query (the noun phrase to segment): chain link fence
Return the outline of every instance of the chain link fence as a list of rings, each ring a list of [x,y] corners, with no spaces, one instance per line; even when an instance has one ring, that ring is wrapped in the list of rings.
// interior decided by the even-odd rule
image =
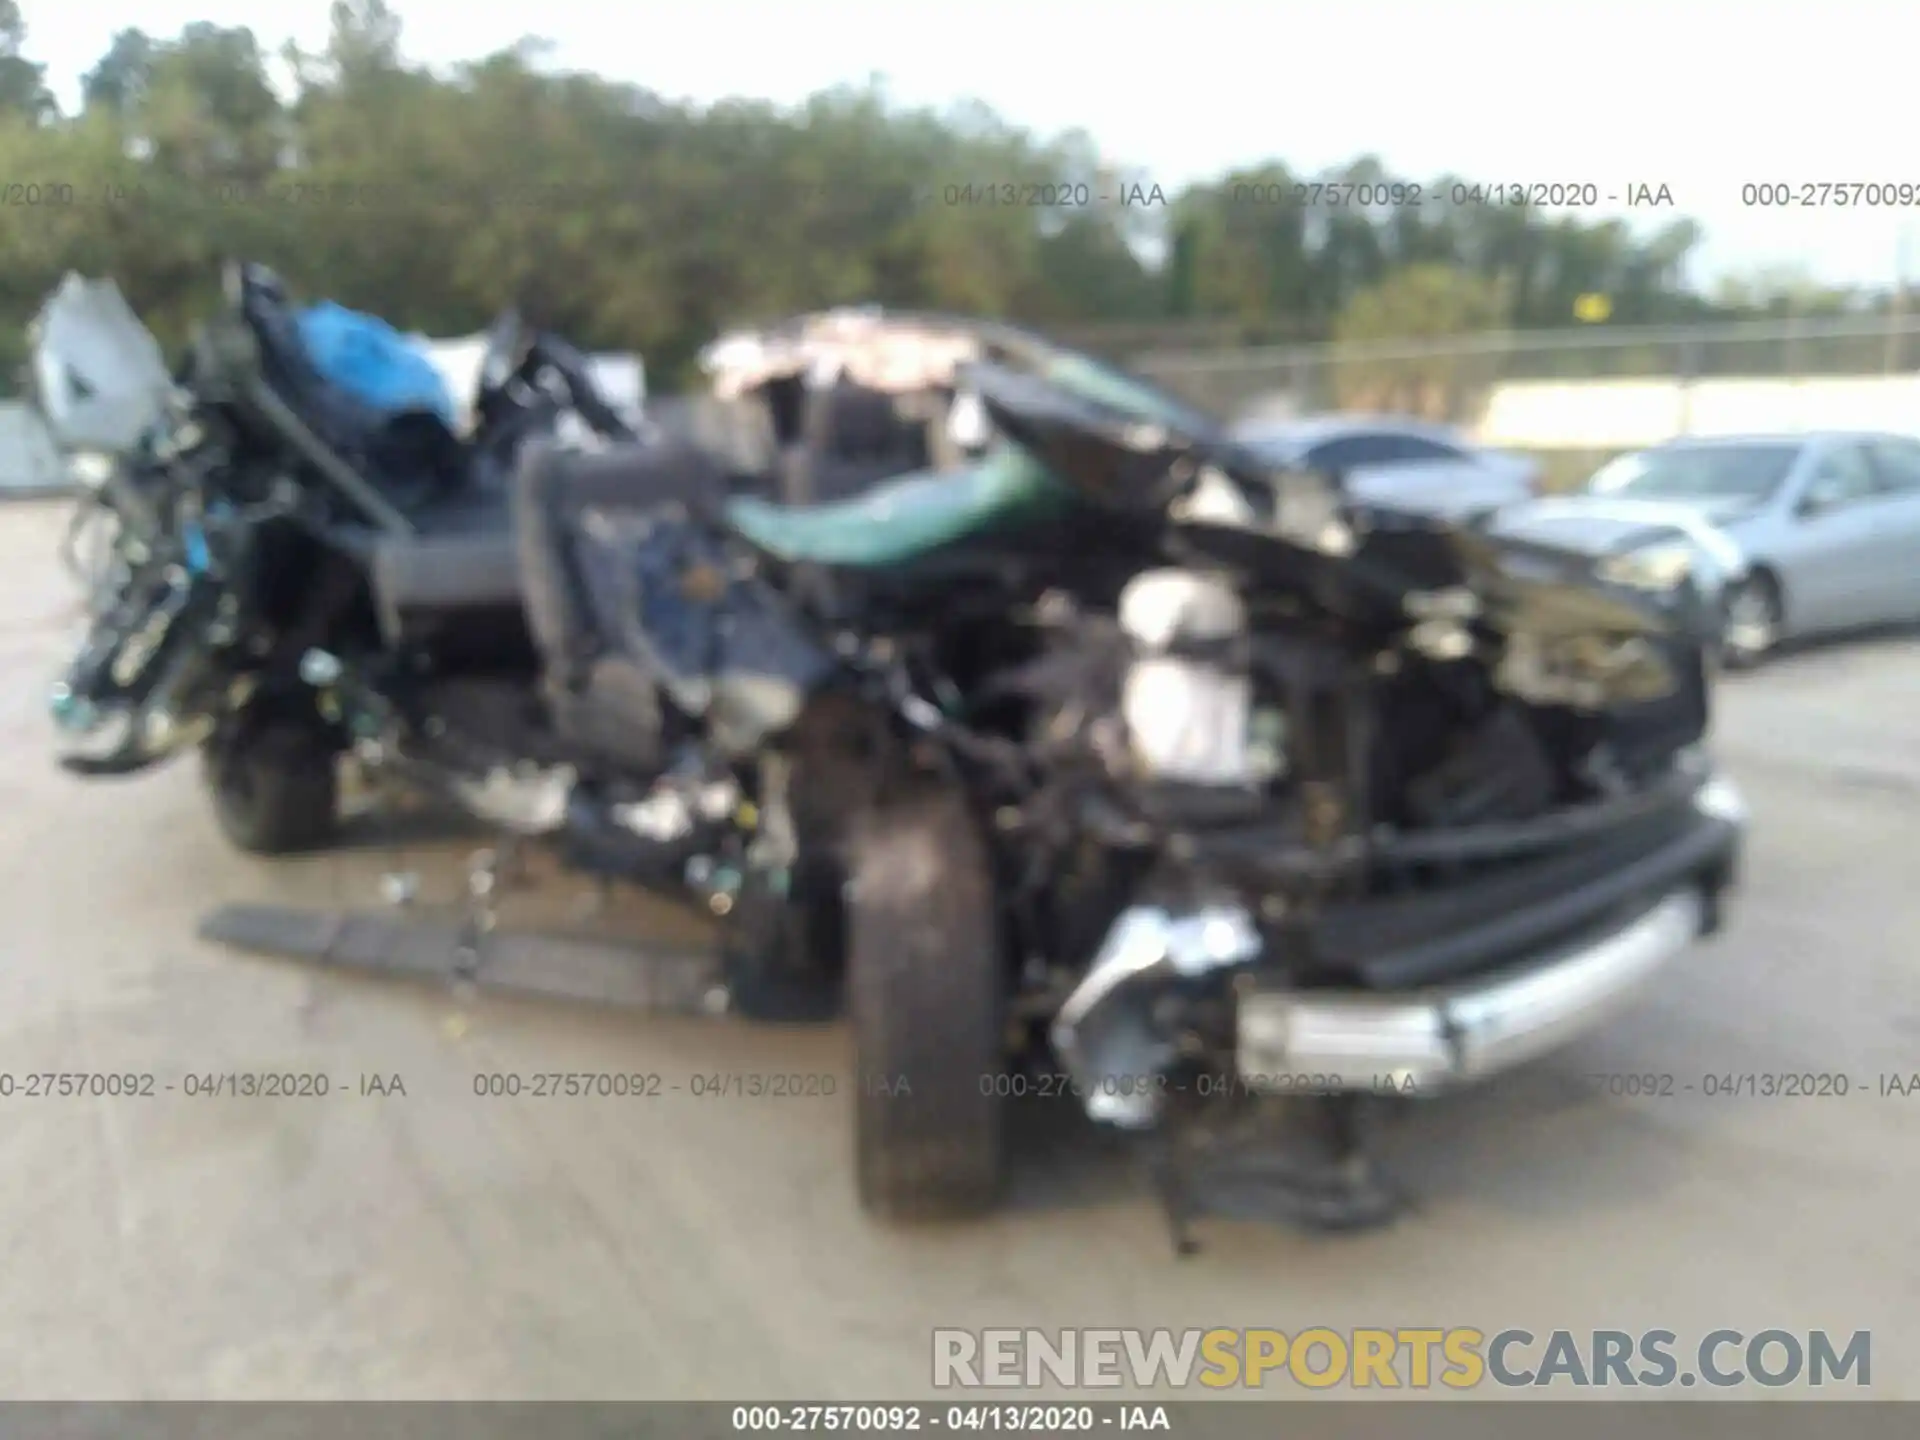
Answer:
[[[1277,419],[1326,411],[1364,411],[1422,417],[1478,431],[1495,399],[1526,383],[1581,387],[1583,382],[1647,382],[1680,395],[1680,433],[1695,428],[1690,398],[1714,390],[1753,390],[1753,382],[1844,382],[1920,377],[1920,315],[1849,315],[1699,326],[1588,326],[1574,330],[1536,330],[1359,346],[1232,346],[1198,334],[1174,344],[1155,344],[1143,331],[1136,345],[1116,334],[1086,340],[1193,402],[1235,419]],[[1530,449],[1546,469],[1549,489],[1576,484],[1613,455],[1654,439],[1542,444],[1497,438],[1495,443]],[[1792,425],[1784,413],[1767,413],[1755,428]]]
[[[1416,414],[1432,420],[1468,425],[1479,415],[1493,387],[1519,381],[1772,379],[1909,375],[1920,370],[1920,315],[1815,318],[1691,327],[1596,327],[1565,331],[1507,332],[1426,341],[1344,346],[1331,344],[1245,348],[1128,348],[1132,368],[1218,414],[1299,413],[1344,409]]]

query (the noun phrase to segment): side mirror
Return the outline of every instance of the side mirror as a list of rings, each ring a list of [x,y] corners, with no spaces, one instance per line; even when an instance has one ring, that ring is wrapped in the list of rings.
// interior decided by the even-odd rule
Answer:
[[[1840,487],[1834,480],[1824,478],[1813,481],[1803,495],[1797,508],[1799,515],[1803,518],[1813,518],[1832,510],[1841,502],[1842,496]]]

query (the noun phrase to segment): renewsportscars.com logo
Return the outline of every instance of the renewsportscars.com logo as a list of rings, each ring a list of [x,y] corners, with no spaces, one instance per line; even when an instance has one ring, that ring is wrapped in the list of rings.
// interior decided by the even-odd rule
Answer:
[[[1068,1329],[938,1329],[933,1332],[933,1385],[939,1389],[1159,1387],[1256,1388],[1281,1380],[1316,1389],[1520,1387],[1708,1387],[1871,1384],[1871,1331],[1854,1331],[1843,1341],[1823,1330],[1715,1330],[1688,1346],[1673,1331],[1557,1330],[1541,1335],[1520,1328],[1491,1332],[1467,1328],[1313,1328],[1290,1333],[1274,1329]]]

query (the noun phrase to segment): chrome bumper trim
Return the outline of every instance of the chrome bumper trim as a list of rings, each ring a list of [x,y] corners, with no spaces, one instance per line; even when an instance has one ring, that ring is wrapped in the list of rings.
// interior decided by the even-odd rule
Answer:
[[[1699,938],[1708,918],[1708,901],[1698,888],[1688,886],[1665,897],[1633,922],[1608,934],[1472,981],[1401,995],[1376,995],[1350,991],[1253,992],[1239,1002],[1236,1061],[1242,1083],[1251,1089],[1295,1094],[1322,1091],[1418,1093],[1482,1079],[1547,1053],[1608,1018],[1649,978]]]

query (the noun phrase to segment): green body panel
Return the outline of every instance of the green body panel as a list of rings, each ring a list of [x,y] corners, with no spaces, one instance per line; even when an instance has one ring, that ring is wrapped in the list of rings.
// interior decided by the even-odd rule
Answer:
[[[951,472],[913,472],[882,483],[849,500],[819,506],[787,507],[750,497],[730,500],[725,511],[729,526],[755,546],[787,562],[809,562],[844,568],[880,568],[905,562],[1025,513],[1039,513],[1068,502],[1068,492],[1039,462],[1023,450],[1002,445],[968,468]]]
[[[1066,508],[1074,503],[1071,490],[1030,453],[1004,443],[973,466],[951,473],[915,472],[885,482],[852,499],[827,505],[791,508],[748,497],[730,501],[725,512],[731,528],[757,547],[788,562],[810,562],[845,568],[880,568],[908,561],[1013,519]],[[1064,390],[1122,414],[1178,430],[1195,422],[1177,403],[1125,375],[1078,355],[1056,355],[1040,369],[1045,379]]]

